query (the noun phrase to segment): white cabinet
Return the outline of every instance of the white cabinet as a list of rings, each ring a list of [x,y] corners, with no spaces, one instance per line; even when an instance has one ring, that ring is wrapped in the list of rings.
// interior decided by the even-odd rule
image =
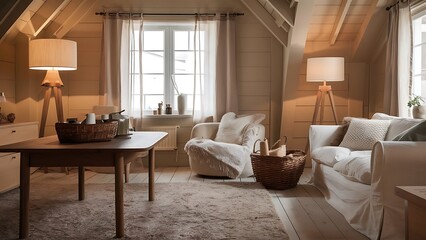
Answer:
[[[20,153],[0,153],[0,193],[10,190],[19,186],[20,162]],[[0,126],[0,145],[5,145],[24,141],[33,139],[38,138],[38,122],[30,122],[28,123],[2,124]]]

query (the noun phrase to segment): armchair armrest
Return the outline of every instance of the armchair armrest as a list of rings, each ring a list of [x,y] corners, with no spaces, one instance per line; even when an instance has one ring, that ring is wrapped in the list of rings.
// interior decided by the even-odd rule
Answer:
[[[395,195],[395,186],[422,186],[426,185],[426,163],[425,159],[426,153],[426,142],[390,141],[379,141],[374,145],[371,160],[371,185],[373,206],[383,206],[383,221],[379,215],[377,221],[382,224],[383,229],[382,232],[387,233],[391,233],[394,231],[404,231],[404,200]],[[386,223],[387,219],[393,219],[391,224]],[[390,236],[381,236],[385,238]]]
[[[217,133],[219,126],[219,122],[209,122],[207,123],[199,123],[194,126],[191,132],[191,139],[197,137],[209,139],[214,139]]]
[[[339,125],[311,125],[309,129],[309,138],[310,150],[311,152],[315,149],[319,147],[325,146],[329,146],[332,142],[333,140],[337,138],[340,133],[341,126]]]

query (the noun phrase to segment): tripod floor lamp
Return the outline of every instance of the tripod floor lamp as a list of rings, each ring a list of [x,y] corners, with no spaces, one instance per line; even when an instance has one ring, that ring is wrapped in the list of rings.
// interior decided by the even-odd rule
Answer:
[[[326,84],[327,80],[329,82],[344,81],[344,57],[319,57],[317,58],[311,58],[307,59],[307,71],[306,82],[323,82],[323,85],[320,85],[318,89],[317,96],[314,113],[312,120],[312,124],[316,124],[319,110],[320,112],[320,124],[322,124],[324,117],[325,95],[328,95],[330,102],[334,118],[336,124],[338,124],[336,109],[333,95],[331,86]]]
[[[31,40],[29,44],[29,68],[35,70],[47,70],[46,76],[40,85],[46,87],[44,98],[41,122],[39,135],[43,138],[45,129],[52,89],[54,94],[56,106],[57,118],[58,122],[64,122],[64,118],[62,100],[62,89],[63,84],[58,71],[61,70],[77,70],[77,44],[73,41],[61,39],[37,39],[35,40]]]

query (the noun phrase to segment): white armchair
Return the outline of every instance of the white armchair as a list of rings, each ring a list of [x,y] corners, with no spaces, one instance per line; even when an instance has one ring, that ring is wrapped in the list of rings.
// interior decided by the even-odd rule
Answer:
[[[253,171],[250,156],[250,154],[253,150],[253,146],[257,139],[263,139],[265,136],[265,127],[261,124],[253,124],[248,126],[243,133],[243,141],[242,145],[232,144],[233,143],[213,142],[219,129],[219,122],[212,122],[210,123],[200,123],[194,126],[191,133],[191,140],[186,144],[185,149],[189,156],[189,163],[192,171],[198,174],[208,176],[224,176],[232,178],[241,177],[245,177],[253,175]],[[216,151],[217,154],[214,155],[206,153],[206,149],[211,153]]]

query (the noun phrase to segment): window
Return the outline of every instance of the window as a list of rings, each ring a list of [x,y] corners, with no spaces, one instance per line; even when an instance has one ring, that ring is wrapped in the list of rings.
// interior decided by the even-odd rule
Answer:
[[[413,15],[413,64],[412,72],[413,86],[413,94],[421,96],[426,98],[426,9],[417,14]],[[426,8],[426,6],[423,7]]]
[[[173,112],[177,112],[177,100],[178,92],[186,95],[186,111],[191,111],[193,104],[195,56],[200,56],[201,62],[200,74],[196,77],[204,78],[204,32],[200,32],[200,37],[196,39],[196,46],[201,46],[194,52],[194,24],[185,24],[161,25],[157,23],[144,23],[143,30],[143,38],[142,51],[136,45],[132,51],[133,59],[135,59],[135,66],[139,66],[139,57],[142,52],[142,71],[138,67],[134,67],[131,73],[135,80],[135,89],[141,89],[137,84],[142,84],[142,93],[136,90],[131,93],[135,103],[141,96],[143,99],[142,111],[146,114],[152,114],[152,110],[157,109],[160,102],[164,102],[163,111],[165,108],[165,104],[172,104]],[[134,42],[139,43],[139,34],[135,34]],[[173,84],[172,77],[176,84]],[[197,44],[199,40],[202,44]]]

